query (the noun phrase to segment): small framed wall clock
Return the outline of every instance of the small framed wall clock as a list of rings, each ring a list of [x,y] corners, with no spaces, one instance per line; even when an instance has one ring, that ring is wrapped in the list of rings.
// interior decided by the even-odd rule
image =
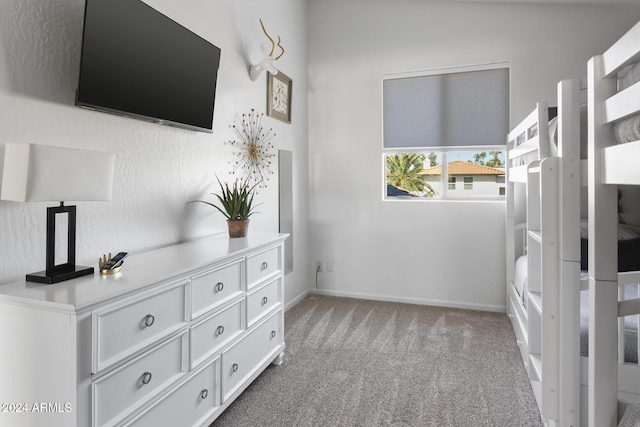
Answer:
[[[278,71],[276,75],[268,73],[267,115],[275,118],[287,123],[291,123],[292,79],[283,73]]]

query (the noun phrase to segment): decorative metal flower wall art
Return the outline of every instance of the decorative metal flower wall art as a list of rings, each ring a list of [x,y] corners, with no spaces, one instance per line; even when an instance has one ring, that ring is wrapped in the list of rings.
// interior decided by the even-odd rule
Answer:
[[[241,126],[231,125],[238,138],[229,143],[238,146],[239,151],[233,154],[237,157],[233,163],[232,174],[240,174],[240,179],[248,185],[257,184],[257,188],[266,188],[269,178],[274,173],[270,170],[272,161],[270,160],[276,155],[271,152],[273,148],[271,141],[275,135],[271,128],[265,132],[262,125],[263,113],[257,114],[253,108],[249,114],[242,113]]]

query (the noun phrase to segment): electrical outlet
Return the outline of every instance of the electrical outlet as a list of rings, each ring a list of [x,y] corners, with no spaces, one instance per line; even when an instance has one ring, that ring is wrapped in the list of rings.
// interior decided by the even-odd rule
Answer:
[[[333,272],[334,270],[334,263],[330,261],[327,261],[326,265],[327,269],[327,272]]]
[[[316,272],[322,272],[322,269],[323,265],[322,261],[316,261]]]

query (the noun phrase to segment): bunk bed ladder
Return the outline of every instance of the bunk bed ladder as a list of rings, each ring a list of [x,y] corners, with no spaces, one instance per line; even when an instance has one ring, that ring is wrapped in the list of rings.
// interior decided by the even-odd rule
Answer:
[[[580,259],[580,182],[581,178],[580,157],[580,80],[573,79],[561,81],[558,86],[558,125],[559,187],[559,253],[560,271],[559,302],[560,312],[559,339],[559,391],[560,395],[559,408],[559,426],[564,427],[578,427],[580,423]]]
[[[559,403],[559,264],[558,219],[559,215],[558,204],[558,181],[559,161],[558,157],[549,157],[529,163],[527,185],[528,260],[529,306],[529,374],[543,420],[558,421]]]

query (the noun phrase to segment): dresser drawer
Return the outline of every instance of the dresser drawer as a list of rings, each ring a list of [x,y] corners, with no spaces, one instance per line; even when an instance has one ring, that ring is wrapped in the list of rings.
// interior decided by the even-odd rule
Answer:
[[[92,383],[93,413],[93,427],[99,427],[112,426],[177,380],[186,370],[186,355],[188,347],[188,334],[186,330],[184,332],[152,349]]]
[[[280,271],[281,270],[280,247],[278,246],[247,257],[247,290],[257,285],[262,280]]]
[[[150,408],[130,422],[125,426],[140,427],[148,427],[171,426],[190,427],[201,426],[214,412],[220,406],[220,382],[219,378],[220,358],[216,358],[198,371],[192,377],[169,394],[153,404]]]
[[[92,314],[92,337],[93,341],[92,364],[92,373],[96,373],[112,365],[178,330],[187,324],[186,305],[186,290],[188,282],[184,281],[175,284],[150,293],[146,293],[137,297],[96,310]]]
[[[191,355],[192,367],[196,366],[205,359],[221,349],[229,340],[235,337],[245,329],[243,319],[245,300],[242,298],[198,323],[191,328]]]
[[[191,278],[192,286],[192,319],[196,318],[201,315],[238,295],[243,291],[242,284],[242,274],[243,260],[238,260],[234,262],[196,276]]]
[[[259,366],[270,358],[275,358],[274,351],[283,341],[280,311],[277,311],[222,354],[222,402],[226,401],[238,388],[242,386],[249,377],[254,374]]]
[[[281,285],[281,278],[279,278],[251,291],[247,296],[247,327],[251,326],[261,318],[265,314],[279,305],[282,300],[282,297],[280,293]]]

